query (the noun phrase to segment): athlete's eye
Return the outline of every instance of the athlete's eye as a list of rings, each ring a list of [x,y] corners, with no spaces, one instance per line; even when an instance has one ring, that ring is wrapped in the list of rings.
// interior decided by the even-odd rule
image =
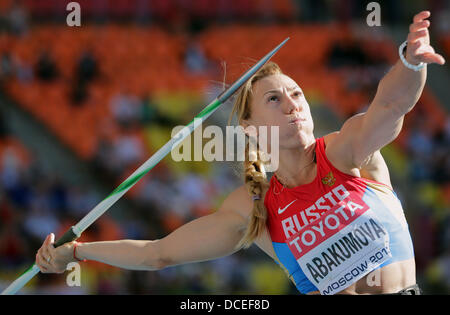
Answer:
[[[275,101],[279,100],[278,96],[272,95],[274,96],[270,96],[268,99],[269,102]]]

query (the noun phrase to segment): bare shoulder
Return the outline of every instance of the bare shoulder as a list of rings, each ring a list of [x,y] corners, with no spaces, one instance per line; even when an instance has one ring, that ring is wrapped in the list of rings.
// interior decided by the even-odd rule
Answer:
[[[340,136],[339,138],[340,131],[336,131],[324,136],[324,140],[326,148],[326,154],[328,159],[336,168],[344,173],[355,176],[374,180],[392,187],[388,167],[380,151],[376,151],[359,167],[346,163],[342,156],[346,154],[346,151],[349,151],[341,141]]]
[[[340,137],[342,131],[335,131],[324,136],[325,151],[327,158],[331,163],[336,168],[344,173],[349,174],[355,176],[359,176],[359,169],[352,165],[350,156],[347,156],[350,154],[348,149],[343,141],[342,137]]]

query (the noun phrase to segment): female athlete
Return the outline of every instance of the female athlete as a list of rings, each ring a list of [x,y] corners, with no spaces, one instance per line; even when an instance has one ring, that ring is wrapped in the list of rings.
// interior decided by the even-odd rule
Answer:
[[[394,140],[400,133],[405,115],[413,109],[421,94],[426,81],[427,67],[411,69],[405,65],[416,66],[421,63],[436,63],[441,65],[446,62],[430,45],[428,32],[430,11],[423,11],[415,16],[407,39],[406,62],[399,60],[380,82],[375,96],[367,111],[353,116],[346,121],[340,130],[318,138],[313,137],[313,122],[308,104],[299,85],[281,71],[275,63],[269,62],[242,87],[237,97],[232,113],[236,113],[240,126],[279,126],[279,167],[268,182],[260,157],[262,153],[257,149],[246,154],[245,169],[245,184],[232,192],[217,211],[187,223],[161,239],[151,241],[143,240],[125,240],[84,243],[71,242],[57,248],[53,248],[54,234],[49,234],[36,255],[36,263],[43,273],[63,273],[69,262],[86,259],[132,270],[157,270],[170,266],[214,259],[231,254],[254,243],[281,266],[302,294],[419,294],[420,290],[416,284],[414,254],[410,235],[401,204],[391,185],[388,169],[379,150]]]

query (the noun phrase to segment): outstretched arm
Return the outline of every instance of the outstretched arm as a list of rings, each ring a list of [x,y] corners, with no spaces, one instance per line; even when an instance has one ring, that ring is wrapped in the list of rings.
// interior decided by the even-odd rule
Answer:
[[[413,109],[421,95],[426,81],[427,71],[426,66],[419,71],[414,71],[408,68],[399,60],[384,77],[380,82],[374,99],[366,113],[358,114],[348,119],[341,129],[339,136],[343,154],[352,166],[360,167],[370,158],[372,154],[391,142],[397,137],[401,130],[403,123],[404,115]],[[426,19],[431,16],[429,11],[423,11],[416,15],[410,27],[407,42],[406,59],[410,64],[417,65],[421,62],[428,63],[444,64],[445,60],[442,56],[436,53],[430,44],[428,29],[431,23]]]
[[[76,255],[78,259],[94,260],[125,269],[138,270],[156,270],[175,265],[192,262],[209,260],[229,255],[237,251],[236,247],[243,235],[246,224],[246,219],[239,210],[243,205],[248,206],[247,202],[241,200],[243,195],[238,189],[227,198],[217,212],[201,217],[186,224],[177,229],[164,238],[152,241],[130,240],[106,241],[102,242],[82,243],[77,246]],[[55,272],[59,273],[64,272],[68,263],[74,261],[73,254],[74,242],[68,243],[55,249],[52,245],[55,236],[49,235],[36,255],[36,263],[44,273]]]

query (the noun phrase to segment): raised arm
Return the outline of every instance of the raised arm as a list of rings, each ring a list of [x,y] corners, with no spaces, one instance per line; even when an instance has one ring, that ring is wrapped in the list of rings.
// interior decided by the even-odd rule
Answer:
[[[372,154],[391,142],[397,137],[401,130],[403,123],[404,115],[413,109],[421,95],[426,81],[427,71],[426,66],[419,71],[415,71],[408,68],[399,60],[384,77],[380,82],[375,96],[366,113],[358,114],[347,120],[336,139],[345,160],[354,167],[361,167],[370,158]],[[416,15],[410,27],[410,32],[407,38],[406,60],[413,65],[417,65],[421,62],[428,63],[444,64],[446,60],[440,55],[435,53],[430,44],[428,29],[430,22],[426,19],[431,16],[429,11],[423,11]]]
[[[78,259],[94,260],[125,269],[138,270],[156,270],[171,266],[192,262],[209,260],[232,254],[238,250],[236,246],[243,235],[246,224],[245,214],[251,212],[251,203],[243,193],[243,189],[239,188],[227,197],[218,211],[194,220],[180,227],[162,239],[152,241],[132,240],[104,241],[79,244],[76,249],[76,255]],[[68,263],[75,260],[73,256],[74,242],[68,243],[55,249],[52,245],[55,236],[49,235],[36,255],[36,262],[44,273],[55,272],[59,273],[64,272]],[[50,262],[46,261],[50,256]]]

